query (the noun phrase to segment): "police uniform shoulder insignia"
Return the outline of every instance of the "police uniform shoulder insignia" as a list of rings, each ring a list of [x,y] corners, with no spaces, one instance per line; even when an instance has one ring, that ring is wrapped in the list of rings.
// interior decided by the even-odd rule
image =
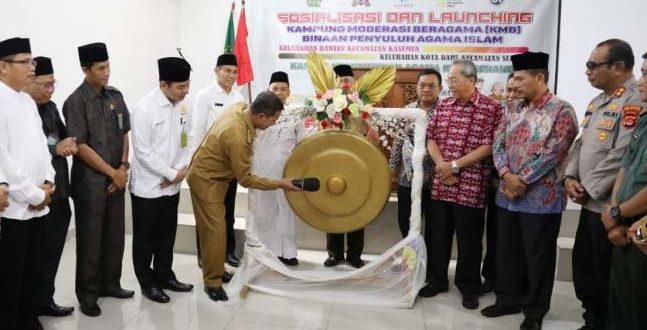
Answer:
[[[622,96],[626,90],[624,86],[622,86],[616,90],[613,95],[613,97],[618,98]]]
[[[642,110],[642,106],[641,105],[633,104],[628,104],[623,107],[623,126],[626,128],[632,128],[636,125],[637,119]]]
[[[591,116],[592,115],[586,115],[582,121],[581,126],[582,128],[586,128],[590,122]]]

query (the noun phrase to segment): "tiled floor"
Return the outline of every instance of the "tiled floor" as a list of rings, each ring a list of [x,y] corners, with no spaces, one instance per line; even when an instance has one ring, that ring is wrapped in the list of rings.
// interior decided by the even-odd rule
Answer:
[[[487,319],[481,316],[478,310],[470,311],[462,308],[459,294],[454,287],[447,293],[431,298],[419,299],[413,309],[399,309],[377,308],[305,301],[283,298],[251,291],[246,300],[235,305],[223,305],[211,302],[202,291],[201,274],[192,255],[175,254],[174,269],[180,280],[197,284],[193,292],[184,294],[168,292],[172,300],[167,304],[154,303],[141,296],[132,266],[130,237],[128,235],[124,260],[122,284],[125,288],[138,290],[134,299],[122,300],[102,298],[99,303],[104,313],[96,318],[89,318],[80,313],[74,294],[75,251],[75,240],[67,241],[57,280],[56,301],[61,304],[76,306],[77,310],[72,316],[61,318],[41,317],[46,329],[74,330],[161,329],[246,329],[278,330],[283,329],[408,329],[517,329],[522,319],[521,315],[508,316],[494,319]],[[544,323],[544,329],[577,329],[580,325],[581,308],[574,294],[572,283],[556,281],[551,310]],[[300,251],[300,258],[320,262],[324,259],[322,252]],[[495,299],[491,294],[480,299],[481,307],[489,306]]]

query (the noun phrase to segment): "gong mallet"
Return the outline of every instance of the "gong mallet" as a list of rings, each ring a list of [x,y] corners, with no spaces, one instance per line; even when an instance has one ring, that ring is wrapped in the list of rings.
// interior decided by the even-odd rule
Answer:
[[[311,192],[318,191],[320,187],[320,181],[318,178],[314,177],[308,177],[310,178],[298,179],[292,180],[292,184],[297,187],[305,191],[309,191]]]

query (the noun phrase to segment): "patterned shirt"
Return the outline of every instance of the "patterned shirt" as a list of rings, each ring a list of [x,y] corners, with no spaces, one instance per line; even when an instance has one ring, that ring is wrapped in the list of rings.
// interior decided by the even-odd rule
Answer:
[[[445,161],[450,162],[459,159],[484,145],[492,145],[494,138],[494,134],[501,118],[502,108],[498,102],[476,91],[468,102],[462,104],[454,97],[449,97],[439,102],[429,122],[427,129],[428,139],[436,142]],[[487,179],[492,167],[487,158],[473,166],[462,168],[458,175],[458,183],[450,186],[443,184],[438,177],[434,175],[432,191],[432,199],[456,203],[462,205],[475,208],[483,208],[485,200]]]
[[[408,187],[412,187],[413,171],[413,165],[412,160],[414,145],[414,140],[415,124],[411,124],[404,129],[408,132],[403,136],[398,136],[394,141],[390,156],[390,167],[394,172],[399,170],[399,175],[398,182],[399,186]],[[425,155],[423,159],[423,189],[431,189],[431,178],[433,171],[433,163],[425,149]],[[429,109],[422,109],[426,110],[427,120],[428,123],[438,102],[437,100]],[[413,102],[405,106],[405,108],[420,108],[418,102]]]
[[[560,181],[566,162],[568,151],[578,133],[578,126],[575,111],[570,104],[547,91],[544,95],[530,105],[526,104],[523,100],[517,102],[508,110],[497,131],[493,148],[494,160],[496,168],[501,177],[509,172],[519,176],[528,186],[525,194],[514,200],[508,200],[503,193],[506,187],[502,179],[496,199],[497,205],[510,211],[537,214],[550,214],[561,213],[567,204],[563,188]]]

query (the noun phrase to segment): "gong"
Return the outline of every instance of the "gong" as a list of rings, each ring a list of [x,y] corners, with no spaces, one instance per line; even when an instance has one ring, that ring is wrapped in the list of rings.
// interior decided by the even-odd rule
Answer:
[[[319,178],[320,190],[313,191],[286,192],[287,199],[294,212],[305,222],[315,228],[328,233],[345,233],[361,229],[377,218],[384,208],[390,195],[391,175],[387,160],[380,149],[373,145],[363,136],[357,133],[345,130],[325,130],[314,134],[301,141],[295,148],[286,163],[283,175],[286,178]]]

